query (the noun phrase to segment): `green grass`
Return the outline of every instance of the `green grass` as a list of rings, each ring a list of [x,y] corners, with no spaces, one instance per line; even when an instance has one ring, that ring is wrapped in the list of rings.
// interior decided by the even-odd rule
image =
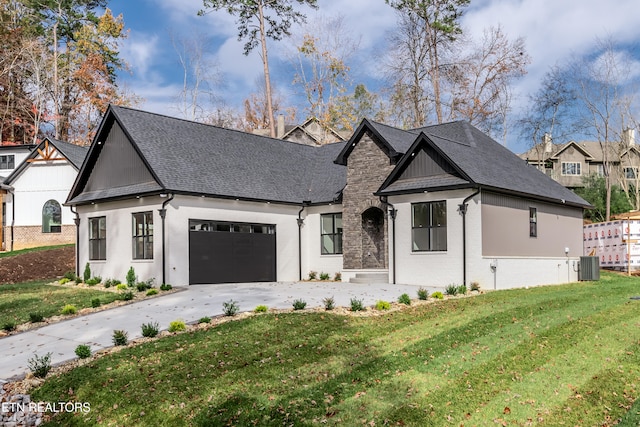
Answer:
[[[69,246],[74,246],[74,244],[65,244],[61,245],[47,246],[40,247],[30,248],[18,250],[7,252],[0,252],[0,258],[10,257],[23,254],[25,253],[55,249],[61,248]]]
[[[99,297],[103,305],[118,299],[117,293],[105,292],[91,289],[67,287],[48,285],[49,281],[37,281],[24,283],[0,286],[0,326],[12,320],[18,324],[30,322],[30,313],[41,313],[45,318],[55,315],[59,315],[63,307],[67,304],[71,304],[80,309],[92,306],[92,300]]]
[[[311,313],[267,314],[224,324],[206,331],[193,331],[133,347],[99,359],[59,377],[49,378],[42,387],[32,392],[32,400],[53,402],[69,400],[91,403],[90,414],[61,414],[53,419],[51,425],[123,425],[134,426],[295,425],[405,425],[409,426],[478,425],[601,426],[627,416],[629,424],[637,421],[638,403],[629,411],[640,392],[640,301],[631,301],[628,297],[640,294],[640,280],[603,273],[601,282],[486,293],[477,297],[436,302],[372,317],[345,317],[325,312]]]

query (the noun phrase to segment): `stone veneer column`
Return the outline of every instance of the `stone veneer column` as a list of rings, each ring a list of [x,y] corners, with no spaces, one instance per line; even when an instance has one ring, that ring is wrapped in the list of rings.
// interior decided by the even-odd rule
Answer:
[[[388,240],[386,208],[373,193],[378,190],[380,186],[394,167],[391,163],[389,158],[376,143],[368,133],[360,139],[347,159],[347,184],[343,192],[343,269],[363,269],[363,258],[366,254],[368,248],[363,248],[362,213],[370,207],[377,207],[385,213],[384,234],[384,248],[383,261],[379,268],[388,268]]]

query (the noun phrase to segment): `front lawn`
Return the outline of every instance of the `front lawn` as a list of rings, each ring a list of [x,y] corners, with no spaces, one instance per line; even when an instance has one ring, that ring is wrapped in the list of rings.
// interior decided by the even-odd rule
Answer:
[[[59,415],[53,418],[52,425],[205,426],[230,425],[244,426],[377,425],[441,426],[445,425],[590,426],[610,425],[624,416],[628,426],[638,424],[637,407],[629,411],[640,391],[640,304],[629,297],[640,294],[639,279],[604,273],[600,282],[495,292],[475,297],[447,300],[371,317],[346,317],[325,312],[266,314],[224,324],[208,330],[192,331],[136,346],[95,360],[60,376],[48,378],[42,387],[32,392],[32,400],[48,402],[90,402],[91,412]]]
[[[83,288],[66,287],[50,285],[50,281],[44,281],[5,285],[0,286],[0,329],[9,323],[18,324],[30,322],[30,313],[40,313],[46,318],[55,315],[59,315],[63,306],[67,304],[75,305],[78,310],[91,306],[92,299],[100,298],[101,304],[107,304],[119,299],[119,294]]]

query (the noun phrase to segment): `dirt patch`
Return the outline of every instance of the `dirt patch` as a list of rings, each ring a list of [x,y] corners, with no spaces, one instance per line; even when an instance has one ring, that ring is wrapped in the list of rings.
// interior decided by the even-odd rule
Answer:
[[[8,257],[0,258],[0,284],[10,284],[36,280],[42,280],[58,278],[62,277],[65,273],[71,270],[75,270],[75,246],[66,246],[59,248],[29,252]]]

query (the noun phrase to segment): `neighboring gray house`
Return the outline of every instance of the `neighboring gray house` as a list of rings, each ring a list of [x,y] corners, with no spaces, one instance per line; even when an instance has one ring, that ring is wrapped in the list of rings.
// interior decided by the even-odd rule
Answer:
[[[311,272],[341,273],[344,281],[368,274],[378,281],[436,286],[475,281],[487,289],[567,282],[577,278],[577,261],[582,252],[582,210],[589,204],[540,172],[466,122],[456,122],[407,131],[364,120],[347,143],[308,146],[122,107],[110,106],[66,202],[78,211],[79,227],[78,263],[90,263],[94,275],[122,279],[131,265],[142,281],[149,278],[178,285],[204,283],[280,281],[297,280]]]

